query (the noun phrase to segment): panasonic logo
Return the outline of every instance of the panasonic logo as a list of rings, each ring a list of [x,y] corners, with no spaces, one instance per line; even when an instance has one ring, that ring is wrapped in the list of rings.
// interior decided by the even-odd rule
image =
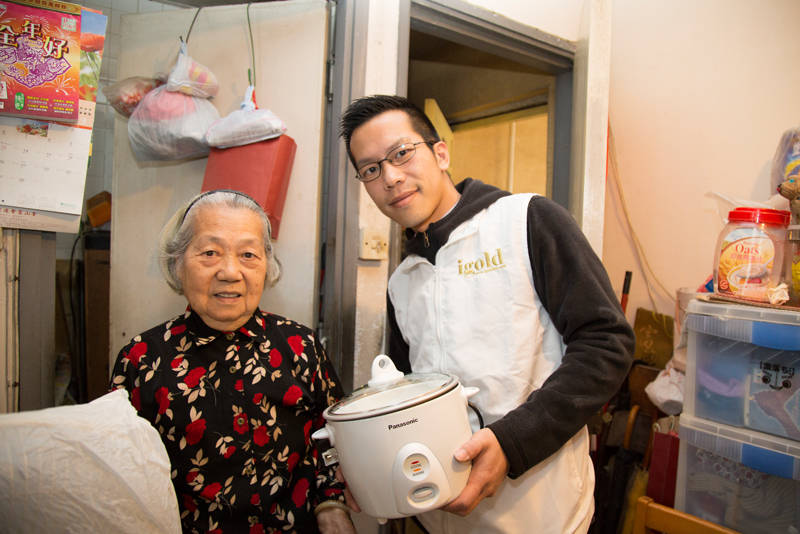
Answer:
[[[391,424],[387,425],[388,430],[392,430],[404,427],[418,422],[418,418],[414,418],[407,421],[397,424]]]

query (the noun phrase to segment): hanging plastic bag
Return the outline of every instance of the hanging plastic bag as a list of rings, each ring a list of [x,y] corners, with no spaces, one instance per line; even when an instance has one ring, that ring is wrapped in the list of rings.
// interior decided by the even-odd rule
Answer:
[[[660,410],[669,415],[676,415],[682,412],[683,404],[685,375],[668,364],[665,369],[661,370],[656,378],[645,387],[645,392],[653,404],[657,406]]]
[[[147,93],[131,115],[128,125],[128,134],[135,158],[141,161],[186,159],[207,156],[209,149],[205,137],[209,126],[220,117],[217,110],[209,100],[167,90],[166,86],[160,86]]]
[[[168,91],[179,92],[187,95],[205,98],[211,98],[217,94],[219,87],[217,79],[211,70],[199,63],[193,60],[187,53],[186,43],[182,41],[176,63],[171,71],[167,80],[166,87]]]
[[[134,76],[119,81],[113,84],[107,86],[103,86],[101,90],[111,105],[117,112],[126,117],[130,117],[136,107],[144,96],[153,89],[164,83],[163,80],[138,76]]]
[[[787,180],[791,179],[800,180],[800,127],[787,129],[782,135],[772,161],[771,172],[771,177],[774,187]]]
[[[277,137],[285,133],[286,127],[283,121],[276,115],[268,109],[257,109],[253,100],[254,86],[250,85],[246,92],[245,98],[239,109],[220,119],[210,126],[206,138],[209,146],[217,148],[228,148],[257,142]]]

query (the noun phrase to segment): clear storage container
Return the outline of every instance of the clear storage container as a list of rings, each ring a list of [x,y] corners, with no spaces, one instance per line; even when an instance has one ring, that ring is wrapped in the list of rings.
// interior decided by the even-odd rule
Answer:
[[[682,414],[680,418],[680,440],[676,487],[675,508],[745,533],[768,534],[800,532],[800,443],[750,430],[735,428]]]
[[[730,425],[748,428],[800,441],[800,313],[790,311],[744,305],[715,303],[693,300],[688,305],[686,327],[688,331],[687,364],[684,398],[684,413]]]

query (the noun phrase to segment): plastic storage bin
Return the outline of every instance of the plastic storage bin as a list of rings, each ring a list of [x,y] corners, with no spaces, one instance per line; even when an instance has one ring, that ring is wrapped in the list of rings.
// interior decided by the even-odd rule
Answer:
[[[730,425],[748,428],[800,441],[800,313],[746,305],[713,303],[694,300],[688,304],[686,326],[688,333],[687,364],[683,413]]]
[[[680,442],[676,486],[675,508],[745,533],[794,534],[800,531],[800,443],[750,430],[719,424],[682,414],[680,418]]]

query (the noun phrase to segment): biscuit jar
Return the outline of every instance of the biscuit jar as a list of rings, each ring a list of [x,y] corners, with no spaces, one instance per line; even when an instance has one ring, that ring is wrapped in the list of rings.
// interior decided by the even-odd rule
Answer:
[[[782,280],[783,262],[786,233],[790,218],[790,211],[750,207],[740,207],[728,212],[728,222],[720,234],[717,244],[714,266],[714,291],[722,295],[760,302],[769,302],[768,290],[780,284]]]

